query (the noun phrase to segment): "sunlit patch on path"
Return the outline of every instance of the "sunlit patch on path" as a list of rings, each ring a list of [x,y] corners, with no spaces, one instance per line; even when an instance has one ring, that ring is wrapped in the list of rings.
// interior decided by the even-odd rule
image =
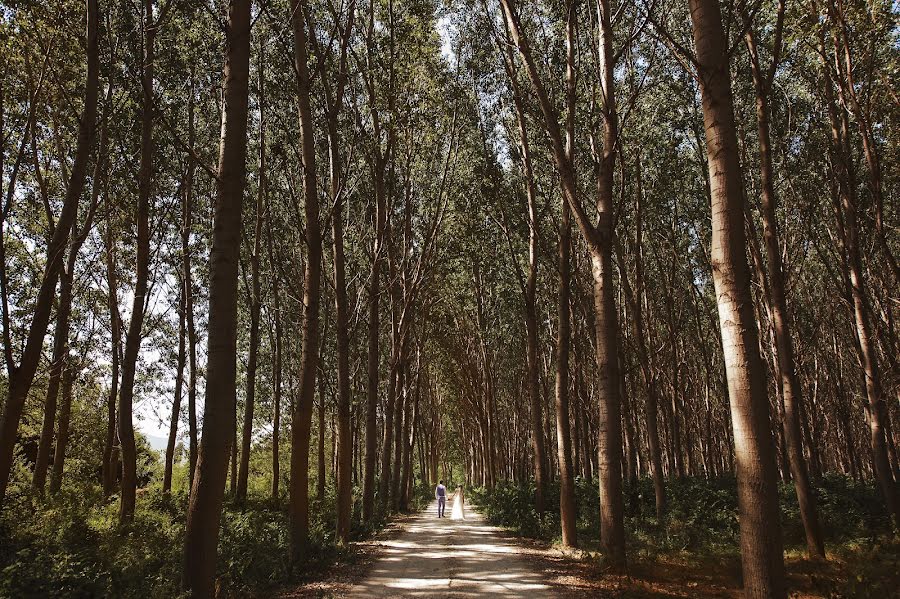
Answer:
[[[436,518],[436,503],[411,521],[399,538],[384,542],[382,556],[372,567],[366,579],[354,586],[348,597],[352,598],[377,597],[477,597],[481,596],[547,598],[555,596],[550,587],[537,570],[518,553],[518,548],[502,535],[499,530],[487,524],[480,514],[469,511],[465,521]]]

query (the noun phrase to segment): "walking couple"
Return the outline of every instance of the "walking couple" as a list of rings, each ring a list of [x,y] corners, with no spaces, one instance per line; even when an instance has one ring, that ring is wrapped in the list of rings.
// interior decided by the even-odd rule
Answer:
[[[455,520],[464,520],[464,495],[462,485],[459,485],[454,495],[454,502],[451,514],[451,518]],[[445,510],[447,495],[447,489],[444,485],[444,481],[442,479],[437,486],[435,491],[435,495],[437,500],[438,518],[445,518]]]

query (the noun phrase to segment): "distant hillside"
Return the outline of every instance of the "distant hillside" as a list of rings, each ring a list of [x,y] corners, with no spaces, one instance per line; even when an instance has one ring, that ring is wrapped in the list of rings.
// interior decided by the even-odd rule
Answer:
[[[164,452],[166,448],[168,440],[164,437],[160,436],[152,435],[144,433],[147,440],[153,449],[157,451]]]

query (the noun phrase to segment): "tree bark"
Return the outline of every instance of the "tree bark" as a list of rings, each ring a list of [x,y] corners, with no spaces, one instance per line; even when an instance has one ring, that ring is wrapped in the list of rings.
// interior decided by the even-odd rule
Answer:
[[[264,84],[260,65],[259,92],[260,128],[259,133],[259,180],[256,207],[253,250],[250,258],[251,266],[249,309],[250,314],[249,351],[246,379],[245,407],[242,433],[240,458],[235,497],[238,503],[246,501],[249,473],[249,460],[252,440],[259,344],[259,332],[261,305],[260,256],[262,248],[263,223],[265,219],[266,201],[266,187],[265,116],[264,109],[265,105]]]
[[[751,60],[751,68],[756,98],[756,109],[759,146],[761,195],[763,231],[769,280],[768,290],[772,324],[775,338],[775,360],[780,380],[784,414],[784,436],[790,467],[806,537],[809,557],[825,557],[824,542],[819,524],[814,491],[810,483],[806,461],[803,454],[803,444],[800,417],[803,401],[803,395],[797,370],[791,333],[790,317],[787,306],[777,215],[777,199],[770,137],[769,100],[774,71],[778,64],[777,58],[772,62],[768,71],[763,73],[760,63],[754,31],[751,26],[744,35]],[[781,0],[778,7],[775,42],[775,52],[780,53],[782,26],[786,4]]]
[[[108,292],[108,305],[110,321],[111,341],[111,374],[110,387],[107,397],[107,427],[103,459],[103,480],[105,497],[111,494],[115,486],[117,470],[117,460],[115,456],[116,434],[116,406],[118,394],[119,372],[119,360],[121,348],[121,333],[118,306],[118,280],[116,270],[114,225],[112,221],[113,214],[111,201],[108,192],[105,197],[106,228],[105,235],[105,251]]]
[[[154,0],[144,0],[143,49],[141,58],[142,70],[142,117],[137,209],[135,220],[137,228],[135,283],[131,314],[125,343],[118,414],[118,432],[121,449],[122,471],[119,518],[121,523],[131,522],[134,514],[137,488],[136,455],[133,416],[133,398],[137,364],[142,338],[142,331],[149,279],[150,237],[149,215],[151,202],[155,151],[153,139],[154,103],[153,93],[155,50],[155,38],[158,25],[154,20]]]
[[[600,478],[601,543],[610,567],[622,570],[625,562],[624,507],[622,492],[622,463],[621,405],[619,393],[617,322],[611,264],[613,241],[612,220],[613,198],[613,172],[618,134],[614,87],[614,56],[612,50],[612,34],[608,2],[601,0],[598,4],[600,23],[600,74],[604,96],[604,145],[598,180],[597,208],[599,219],[596,225],[591,221],[578,198],[574,166],[566,154],[557,113],[548,96],[524,35],[512,0],[501,0],[504,17],[513,42],[518,49],[541,108],[563,194],[587,243],[591,259],[591,270],[594,283],[594,303],[598,392],[600,399],[600,424],[598,450]]]
[[[826,76],[826,98],[832,127],[832,142],[836,174],[838,181],[839,209],[843,230],[839,236],[843,243],[843,264],[846,280],[849,284],[855,330],[855,347],[862,370],[867,401],[867,412],[874,472],[889,512],[893,518],[895,527],[900,529],[900,502],[888,456],[885,431],[886,409],[887,405],[882,385],[879,363],[869,315],[870,305],[863,267],[859,239],[856,188],[856,181],[849,135],[849,124],[846,112],[839,112],[834,100],[830,82]],[[838,55],[842,48],[838,40],[837,33],[833,32],[833,40],[836,59],[835,63],[840,69],[841,61]],[[823,47],[820,53],[824,62],[828,59]],[[877,173],[877,165],[869,163],[873,173]],[[830,70],[826,62],[824,66],[827,74]],[[838,76],[846,76],[842,69]]]
[[[273,356],[273,420],[272,443],[272,473],[271,498],[274,502],[279,499],[280,477],[280,438],[283,360],[282,352],[283,346],[283,336],[280,297],[280,276],[279,269],[275,267],[275,254],[273,244],[273,236],[272,217],[267,220],[268,232],[267,241],[268,245],[269,263],[272,270],[272,312],[274,323]],[[268,206],[271,215],[271,202]]]
[[[53,466],[51,473],[49,489],[52,494],[57,493],[61,488],[66,451],[69,437],[69,432],[75,369],[72,356],[68,355],[65,359],[65,369],[62,376],[62,402],[60,406],[60,410]]]
[[[636,228],[634,248],[635,276],[635,289],[631,287],[627,274],[623,253],[621,246],[617,245],[619,261],[622,272],[620,279],[626,300],[630,308],[632,329],[637,349],[637,355],[646,394],[646,416],[645,421],[650,455],[651,475],[653,480],[657,521],[661,520],[666,510],[666,498],[658,424],[657,386],[647,346],[646,331],[644,326],[642,297],[644,288],[643,275],[643,194],[640,157],[638,158],[636,168],[636,193],[635,224]]]
[[[297,80],[297,98],[300,128],[301,162],[307,249],[303,290],[303,313],[299,383],[299,397],[293,409],[292,428],[290,500],[289,514],[290,518],[291,561],[296,564],[303,556],[307,547],[309,526],[309,441],[318,357],[319,316],[322,245],[319,218],[314,131],[314,119],[310,102],[311,90],[305,20],[307,9],[306,0],[291,0],[291,15],[294,44],[293,58]]]
[[[169,434],[164,459],[163,493],[169,493],[171,489],[174,455],[177,439],[177,434],[181,411],[183,388],[184,371],[186,360],[185,294],[183,283],[179,295],[178,313],[179,317],[178,350],[175,385]]]
[[[39,494],[43,495],[47,475],[57,413],[57,402],[60,386],[69,356],[69,334],[75,257],[70,250],[67,264],[60,274],[60,287],[55,330],[53,354],[51,365],[41,433],[32,481],[32,488]]]
[[[182,220],[181,239],[182,261],[182,280],[184,287],[186,328],[188,340],[188,358],[189,364],[188,397],[189,457],[189,487],[193,488],[193,483],[198,453],[198,429],[196,405],[197,369],[197,335],[194,317],[193,286],[190,239],[192,228],[193,206],[193,184],[197,161],[193,158],[195,134],[194,103],[195,87],[195,66],[192,64],[190,95],[188,101],[188,144],[191,154],[188,158],[188,169],[182,201]]]
[[[560,479],[560,519],[563,546],[577,547],[577,536],[574,473],[572,467],[571,436],[569,406],[569,365],[571,338],[570,309],[571,293],[570,289],[571,213],[563,197],[562,202],[559,241],[558,319],[555,388],[557,447]],[[566,153],[569,161],[574,164],[575,156],[575,112],[576,90],[575,57],[577,2],[573,0],[567,3],[566,36],[567,57],[566,80],[567,93],[566,136]]]
[[[776,478],[776,466],[769,419],[769,405],[765,380],[765,370],[758,348],[758,334],[754,318],[744,230],[744,190],[736,136],[728,58],[718,0],[689,0],[700,82],[712,203],[712,242],[711,263],[717,299],[734,433],[744,591],[746,597],[786,597],[785,578]]]
[[[560,517],[563,545],[569,547],[577,547],[577,538],[575,494],[571,450],[571,434],[569,416],[569,358],[571,338],[570,323],[570,259],[571,231],[570,212],[567,206],[563,203],[559,245],[559,291],[555,394],[556,412],[557,447],[560,478]]]
[[[210,253],[209,320],[207,377],[203,432],[187,515],[184,556],[183,587],[191,597],[213,598],[215,591],[215,574],[219,527],[227,473],[228,460],[235,428],[238,271],[240,248],[242,198],[246,182],[251,0],[233,0],[229,3],[225,62],[223,70],[224,110],[221,127],[212,246]]]
[[[346,25],[342,28],[340,57],[333,90],[330,80],[323,79],[327,108],[326,118],[329,154],[331,200],[334,207],[332,218],[334,282],[335,290],[335,320],[337,367],[337,425],[336,510],[336,536],[339,544],[346,544],[349,540],[352,505],[353,452],[349,355],[350,349],[350,330],[343,231],[345,188],[341,139],[339,133],[339,118],[343,103],[344,91],[347,80],[347,52],[355,16],[355,0],[350,1]]]
[[[323,501],[325,497],[326,477],[325,435],[326,423],[325,396],[325,387],[324,380],[320,378],[319,385],[319,399],[317,409],[317,467],[316,500]]]

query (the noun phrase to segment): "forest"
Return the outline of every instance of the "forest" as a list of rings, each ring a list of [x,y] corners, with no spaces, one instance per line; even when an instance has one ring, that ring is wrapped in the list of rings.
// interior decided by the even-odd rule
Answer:
[[[0,382],[0,597],[300,597],[308,585],[360,562],[360,547],[431,502],[438,480],[465,487],[471,505],[508,535],[558,553],[567,568],[592,580],[588,597],[889,597],[900,587],[900,5],[882,0],[0,0],[0,302],[3,361]]]

